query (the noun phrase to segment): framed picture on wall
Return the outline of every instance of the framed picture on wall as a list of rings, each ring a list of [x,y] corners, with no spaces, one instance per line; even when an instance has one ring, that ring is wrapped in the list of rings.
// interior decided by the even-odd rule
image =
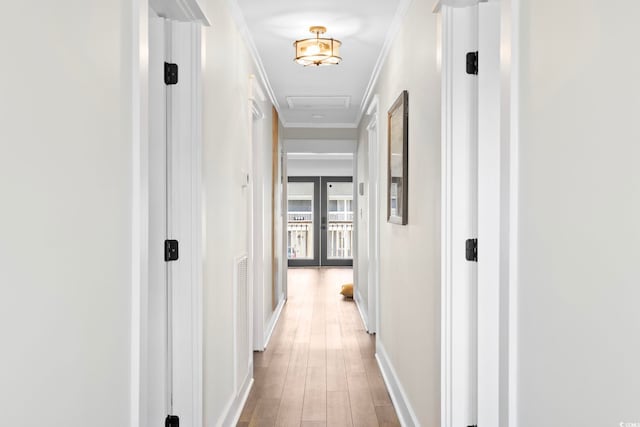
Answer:
[[[409,119],[408,112],[408,93],[405,89],[394,103],[388,112],[388,195],[387,199],[388,215],[388,222],[402,225],[406,225],[408,221],[408,123]]]

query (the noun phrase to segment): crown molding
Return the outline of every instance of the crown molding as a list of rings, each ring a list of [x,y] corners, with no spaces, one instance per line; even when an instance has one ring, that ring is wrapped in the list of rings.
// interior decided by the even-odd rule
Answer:
[[[282,122],[282,116],[280,107],[271,84],[269,80],[261,58],[258,51],[243,14],[236,0],[226,0],[233,18],[237,26],[240,33],[246,44],[255,66],[259,78],[270,101],[277,111]]]
[[[387,33],[383,46],[381,50],[364,94],[363,100],[361,106],[356,122],[356,126],[357,128],[362,119],[370,102],[374,90],[380,76],[382,70],[385,64],[393,42],[401,27],[405,16],[413,0],[401,0],[399,4],[398,8]]]

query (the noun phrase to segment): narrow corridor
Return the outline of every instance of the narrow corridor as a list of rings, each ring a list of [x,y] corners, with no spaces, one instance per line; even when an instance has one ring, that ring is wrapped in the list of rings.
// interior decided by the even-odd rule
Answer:
[[[311,268],[307,269],[290,269],[288,273],[289,298],[270,344],[265,353],[254,353],[255,371],[255,383],[241,416],[238,426],[399,426],[396,415],[375,358],[375,338],[365,332],[354,301],[345,299],[338,293],[342,284],[352,282],[352,270],[345,268],[324,269]]]

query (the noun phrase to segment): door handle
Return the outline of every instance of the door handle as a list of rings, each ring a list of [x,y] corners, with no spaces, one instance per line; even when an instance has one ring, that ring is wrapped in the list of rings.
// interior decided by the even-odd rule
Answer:
[[[326,230],[326,225],[327,219],[324,215],[321,219],[321,228],[322,230]]]

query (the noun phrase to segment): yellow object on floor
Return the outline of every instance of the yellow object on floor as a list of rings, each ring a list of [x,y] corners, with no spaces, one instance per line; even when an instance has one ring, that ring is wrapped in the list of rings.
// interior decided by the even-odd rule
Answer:
[[[346,284],[344,285],[343,285],[341,290],[340,293],[341,294],[346,297],[351,298],[353,298],[353,284]]]

